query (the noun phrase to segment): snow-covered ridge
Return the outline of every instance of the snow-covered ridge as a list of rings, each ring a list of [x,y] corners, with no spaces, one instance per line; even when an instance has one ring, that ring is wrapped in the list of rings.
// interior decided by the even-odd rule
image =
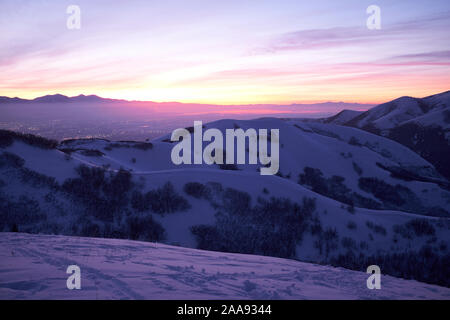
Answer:
[[[22,234],[18,233],[0,233],[0,299],[446,299],[450,299],[450,289],[408,280],[381,275],[381,290],[369,290],[365,284],[369,274],[344,269],[317,265],[290,260],[259,256],[206,251],[170,246],[164,244],[122,240]],[[78,265],[81,271],[81,290],[67,290],[66,283],[68,276],[65,271],[69,265]]]
[[[411,149],[434,165],[437,171],[448,180],[450,180],[450,166],[448,166],[448,160],[450,157],[450,91],[444,92],[423,98],[403,97],[384,103],[354,117],[348,121],[343,123],[339,123],[339,115],[323,120],[333,123],[335,117],[337,118],[335,123],[358,128],[389,138]]]
[[[431,164],[407,148],[391,140],[354,128],[294,120],[283,120],[271,118],[253,120],[221,120],[205,124],[203,129],[216,128],[224,132],[228,128],[257,129],[280,129],[280,163],[279,176],[298,184],[299,175],[303,174],[306,167],[321,169],[325,178],[339,176],[345,179],[344,184],[352,190],[368,198],[374,198],[361,189],[358,182],[361,177],[375,177],[393,185],[400,184],[413,190],[427,207],[447,207],[446,191],[437,192],[429,182],[440,182],[444,185],[447,183],[436,171]],[[71,158],[89,165],[106,167],[115,170],[123,168],[139,175],[160,174],[172,170],[200,170],[223,172],[218,165],[176,165],[172,163],[170,153],[175,143],[170,143],[170,136],[166,135],[151,142],[148,148],[136,148],[134,142],[114,142],[98,139],[68,141],[63,143],[60,149],[65,151],[72,149]],[[391,172],[385,168],[401,168],[420,178],[410,182],[393,178]],[[257,176],[260,164],[255,165],[237,165],[238,173]],[[82,150],[98,150],[101,154],[97,156],[87,155]],[[421,196],[428,192],[425,198]]]
[[[342,110],[342,111],[331,117],[326,118],[317,120],[320,121],[318,122],[340,125],[344,124],[353,119],[359,115],[363,113],[363,111],[347,110]]]
[[[424,125],[432,125],[446,128],[450,125],[445,120],[444,113],[450,111],[450,90],[442,93],[423,98],[403,97],[394,100],[377,106],[357,116],[344,124],[361,128],[370,126],[380,130],[392,129],[407,122],[415,121],[416,123]],[[440,117],[432,116],[432,124],[426,116],[429,114],[440,115]]]

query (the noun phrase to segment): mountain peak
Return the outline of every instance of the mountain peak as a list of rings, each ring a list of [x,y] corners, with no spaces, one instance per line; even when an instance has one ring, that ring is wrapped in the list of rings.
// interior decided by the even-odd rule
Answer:
[[[60,94],[55,94],[53,95],[47,95],[35,98],[31,101],[38,102],[69,102],[70,98],[64,95]]]
[[[47,95],[35,98],[36,99],[30,100],[23,100],[26,101],[38,102],[49,103],[56,103],[77,102],[101,102],[107,100],[111,100],[109,99],[105,99],[100,97],[96,95],[87,95],[81,94],[77,96],[70,97],[60,94],[54,94],[52,95]]]
[[[71,101],[78,102],[97,102],[101,101],[108,100],[110,99],[105,99],[100,97],[96,95],[88,95],[80,94],[80,95],[69,98]]]

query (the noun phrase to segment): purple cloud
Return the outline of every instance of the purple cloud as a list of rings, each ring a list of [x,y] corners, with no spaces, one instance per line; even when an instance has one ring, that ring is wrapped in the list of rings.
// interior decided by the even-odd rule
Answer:
[[[385,26],[380,30],[375,31],[367,29],[364,25],[356,27],[337,27],[322,29],[315,29],[301,30],[282,34],[277,36],[263,48],[256,49],[253,53],[271,53],[288,50],[297,50],[320,49],[366,44],[371,44],[382,41],[409,39],[412,33],[424,33],[432,37],[436,32],[442,34],[442,30],[450,28],[450,12],[439,14],[412,21],[407,21],[391,25]]]

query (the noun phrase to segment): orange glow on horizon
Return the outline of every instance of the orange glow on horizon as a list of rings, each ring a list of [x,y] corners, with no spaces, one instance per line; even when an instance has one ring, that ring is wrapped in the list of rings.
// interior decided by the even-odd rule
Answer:
[[[164,97],[164,95],[159,95],[136,94],[132,92],[127,93],[127,90],[116,92],[112,92],[109,90],[73,90],[69,89],[37,91],[10,90],[6,91],[2,90],[0,96],[17,97],[24,99],[32,99],[46,95],[61,94],[71,97],[81,95],[96,95],[103,98],[142,102],[170,103],[173,102],[187,104],[226,105],[232,106],[247,105],[280,105],[303,104],[312,104],[330,102],[357,103],[362,104],[379,104],[387,102],[402,96],[423,97],[449,90],[448,86],[440,85],[433,89],[419,87],[415,89],[407,88],[401,91],[388,89],[383,91],[375,88],[362,92],[356,88],[345,91],[341,89],[337,92],[330,91],[326,96],[322,94],[307,93],[301,96],[289,98],[288,96],[270,95],[266,94],[259,97],[252,96],[248,97],[244,96],[231,98],[213,97],[209,98],[204,96],[198,98],[191,94],[188,98],[170,97]],[[359,94],[351,93],[358,90]]]

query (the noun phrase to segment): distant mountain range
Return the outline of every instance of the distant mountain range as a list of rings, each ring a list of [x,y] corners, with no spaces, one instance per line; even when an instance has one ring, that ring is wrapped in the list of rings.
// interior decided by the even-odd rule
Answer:
[[[49,103],[56,103],[79,102],[103,102],[122,101],[120,100],[108,99],[100,97],[96,95],[85,95],[81,94],[77,96],[71,97],[59,94],[52,95],[47,95],[35,98],[36,99],[24,99],[16,97],[12,98],[4,96],[0,96],[0,103],[30,103],[34,102]]]
[[[144,103],[165,106],[171,105],[172,106],[212,106],[217,107],[230,105],[195,103],[169,102],[139,101],[118,99],[103,98],[96,95],[85,95],[81,94],[77,96],[70,97],[60,94],[54,94],[52,95],[47,95],[31,99],[24,99],[17,97],[12,97],[0,96],[0,104],[23,103],[106,103],[111,103],[115,102],[128,103]],[[294,103],[289,105],[267,104],[249,104],[241,105],[249,108],[266,107],[279,107],[281,112],[301,111],[301,108],[311,109],[311,107],[315,108],[320,111],[330,114],[334,110],[342,108],[346,108],[362,110],[366,110],[374,106],[373,104],[348,103],[344,102],[333,102],[316,103]]]

